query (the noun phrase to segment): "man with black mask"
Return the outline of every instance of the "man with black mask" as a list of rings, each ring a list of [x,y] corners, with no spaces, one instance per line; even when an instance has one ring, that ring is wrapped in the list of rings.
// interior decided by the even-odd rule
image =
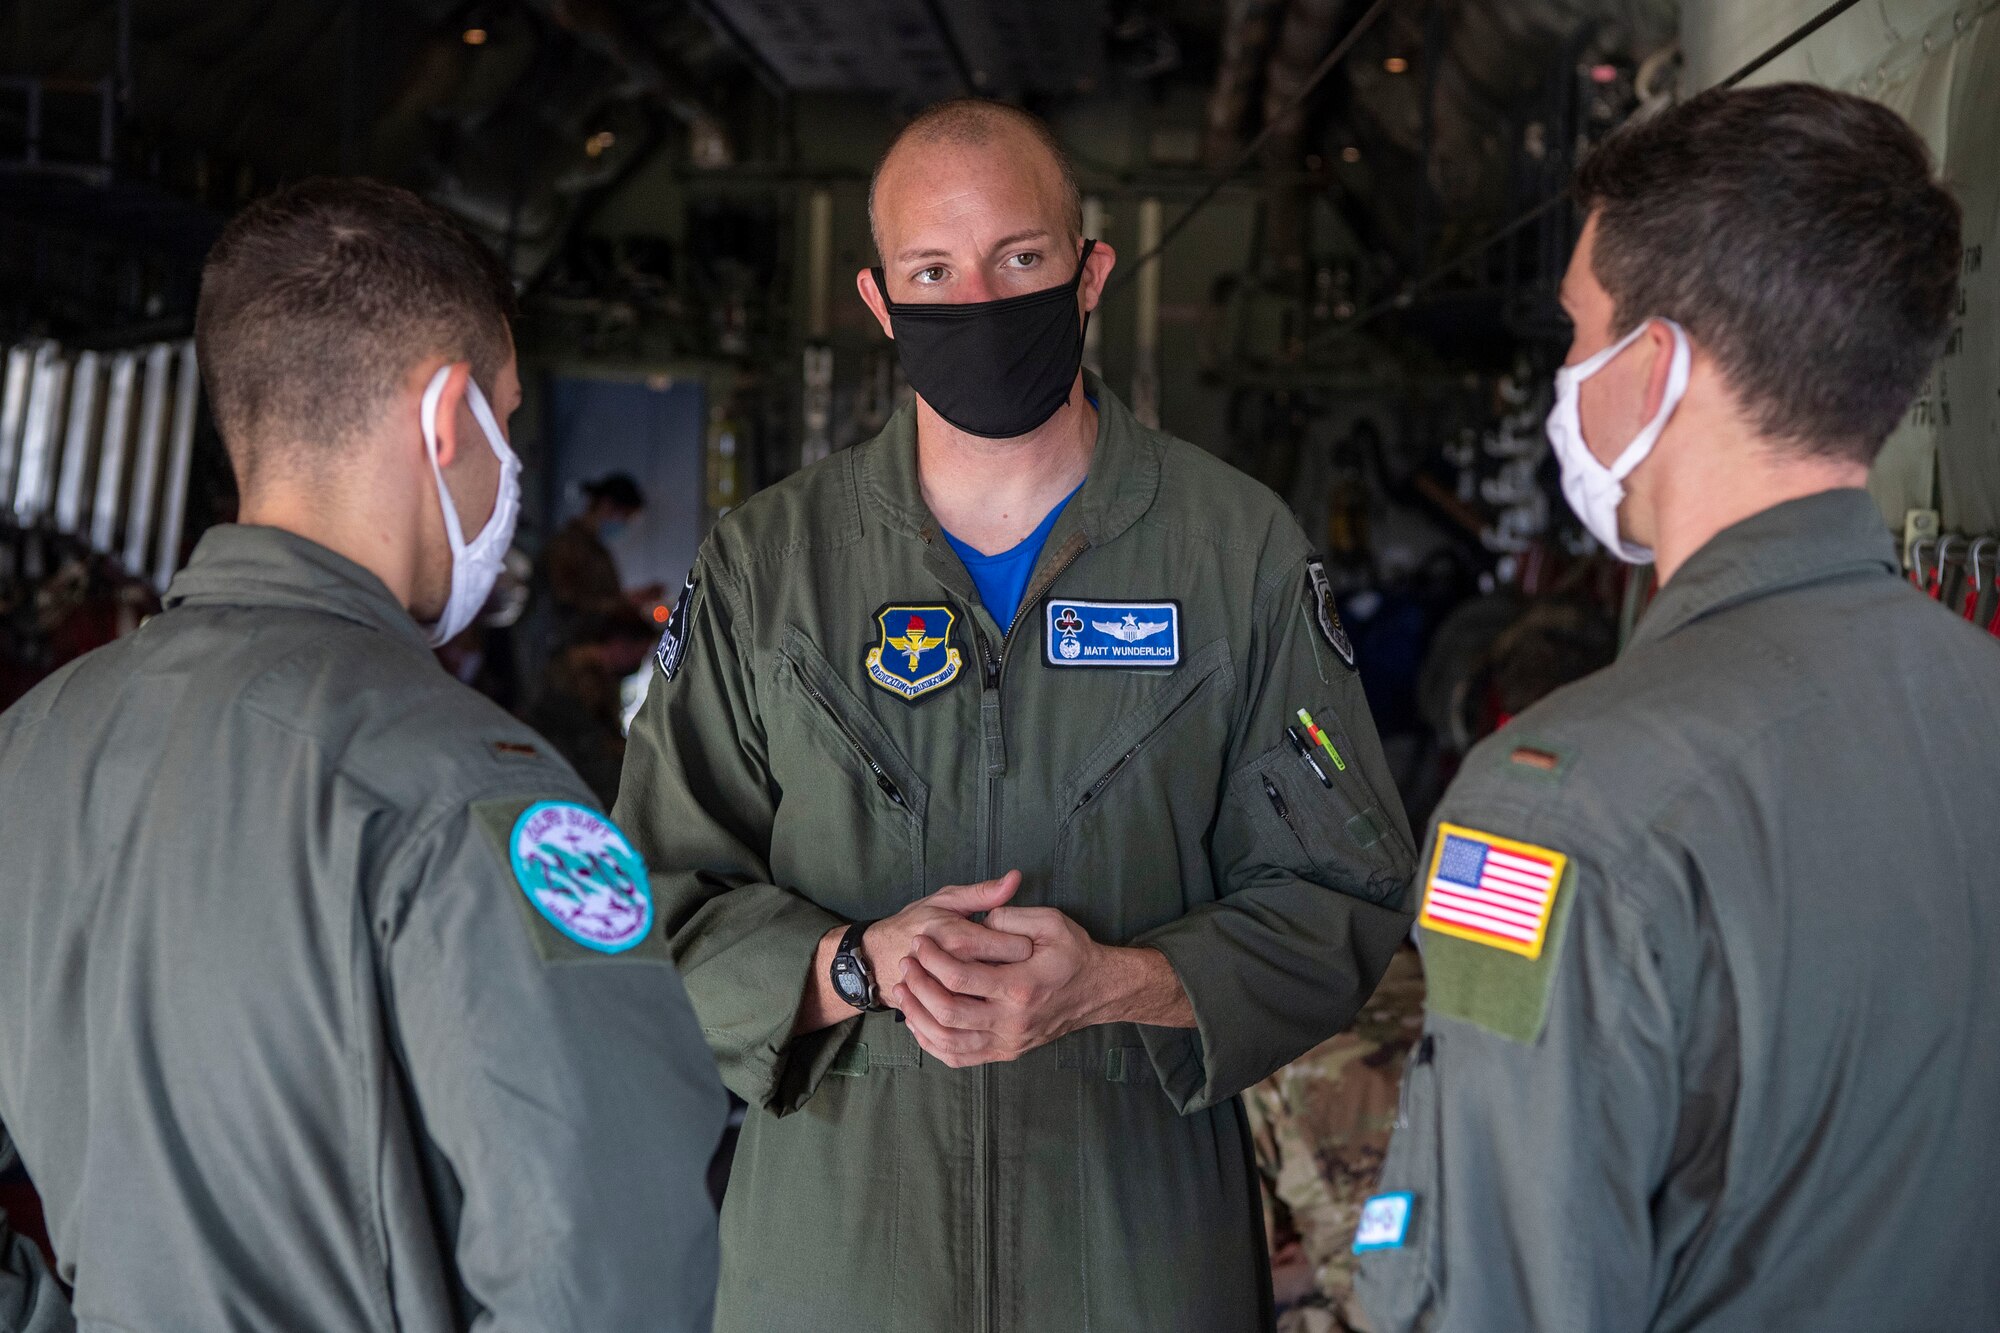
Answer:
[[[987,102],[934,107],[906,128],[878,168],[870,205],[882,267],[858,274],[859,291],[895,343],[917,397],[877,437],[750,499],[711,535],[657,652],[661,674],[632,732],[616,815],[658,871],[660,913],[725,1081],[752,1105],[726,1197],[718,1330],[782,1328],[1253,1330],[1272,1322],[1255,1173],[1236,1094],[1349,1023],[1405,934],[1413,851],[1322,570],[1278,498],[1197,448],[1143,427],[1080,362],[1082,329],[1115,263],[1111,247],[1082,239],[1075,185],[1047,129],[1027,114]]]

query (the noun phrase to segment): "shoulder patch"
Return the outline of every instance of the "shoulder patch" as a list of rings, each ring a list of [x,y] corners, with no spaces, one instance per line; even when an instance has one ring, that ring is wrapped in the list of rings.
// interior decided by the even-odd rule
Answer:
[[[1427,877],[1420,920],[1422,927],[1516,953],[1532,960],[1540,956],[1559,882],[1568,859],[1566,854],[1444,822],[1438,830]]]
[[[606,816],[574,800],[511,800],[478,802],[473,808],[475,818],[493,841],[512,874],[529,934],[544,962],[632,955],[668,960],[671,954],[654,926],[655,911],[646,864],[620,829]]]
[[[1315,556],[1307,560],[1307,595],[1313,609],[1316,622],[1324,637],[1350,670],[1356,668],[1356,658],[1352,642],[1338,613],[1333,592],[1322,561]]]
[[[670,683],[677,673],[685,656],[691,603],[696,587],[696,574],[692,569],[669,616],[654,656],[664,678]]]
[[[1429,858],[1418,922],[1422,931],[1428,1007],[1437,1014],[1470,1022],[1511,1039],[1531,1043],[1541,1031],[1570,900],[1570,858],[1564,853],[1446,822],[1438,824]]]

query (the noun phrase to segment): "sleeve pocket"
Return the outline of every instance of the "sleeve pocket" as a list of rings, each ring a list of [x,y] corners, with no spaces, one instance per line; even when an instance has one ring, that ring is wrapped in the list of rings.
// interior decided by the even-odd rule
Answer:
[[[1405,1070],[1395,1131],[1375,1189],[1375,1196],[1405,1191],[1411,1198],[1404,1238],[1398,1246],[1370,1249],[1362,1258],[1355,1291],[1377,1333],[1392,1333],[1430,1327],[1442,1295],[1442,1143],[1435,1036],[1425,1035]]]
[[[1409,889],[1410,863],[1391,820],[1373,804],[1358,805],[1344,786],[1325,787],[1287,743],[1260,753],[1231,778],[1232,795],[1247,811],[1273,861],[1336,890],[1379,904],[1394,904]]]

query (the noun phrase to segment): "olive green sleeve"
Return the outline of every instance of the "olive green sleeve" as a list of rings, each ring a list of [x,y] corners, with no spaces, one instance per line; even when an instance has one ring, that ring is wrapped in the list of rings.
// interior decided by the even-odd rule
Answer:
[[[1209,842],[1220,897],[1136,941],[1166,955],[1193,1004],[1197,1030],[1141,1029],[1164,1087],[1184,1113],[1225,1101],[1348,1026],[1377,984],[1412,921],[1406,903],[1414,857],[1408,828],[1357,675],[1316,621],[1303,557],[1267,581],[1247,659],[1229,780]],[[1288,743],[1285,729],[1304,708],[1333,747],[1314,750],[1325,784]]]
[[[1569,1328],[1618,1333],[1648,1328],[1672,1265],[1655,1233],[1653,1203],[1670,1175],[1683,1091],[1675,959],[1687,954],[1675,931],[1644,915],[1561,836],[1525,813],[1496,818],[1459,812],[1453,821],[1569,854],[1541,960],[1422,930],[1429,998],[1425,1036],[1406,1069],[1400,1119],[1376,1188],[1412,1196],[1403,1243],[1365,1254],[1357,1291],[1379,1333]],[[1624,889],[1647,871],[1635,855],[1618,859]]]
[[[454,1253],[458,1279],[483,1312],[474,1330],[633,1329],[707,1330],[712,1318],[718,1259],[717,1218],[705,1177],[726,1122],[727,1103],[655,919],[634,940],[607,954],[558,929],[531,901],[508,850],[524,817],[555,802],[591,808],[594,802],[564,771],[541,791],[477,793],[398,849],[385,877],[391,892],[375,926],[390,1020],[427,1139],[448,1166],[459,1195]]]
[[[66,1298],[33,1242],[12,1230],[4,1211],[0,1211],[0,1333],[69,1333],[75,1326]],[[13,1162],[13,1151],[4,1127],[0,1125],[0,1172]]]
[[[799,1038],[792,1035],[819,940],[841,920],[796,892],[773,883],[768,858],[777,804],[763,732],[743,652],[733,636],[724,583],[698,566],[674,673],[655,669],[647,699],[629,735],[616,816],[654,871],[661,917],[708,1042],[728,1086],[751,1105],[785,1115],[803,1105],[826,1075],[857,1018]]]

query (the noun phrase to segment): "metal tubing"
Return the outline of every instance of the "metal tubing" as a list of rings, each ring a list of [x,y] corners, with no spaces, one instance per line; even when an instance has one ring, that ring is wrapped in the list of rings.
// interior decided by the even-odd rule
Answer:
[[[171,439],[154,570],[155,588],[163,595],[179,565],[181,539],[184,525],[196,411],[200,390],[194,343],[184,342],[179,349]]]
[[[173,345],[161,342],[148,349],[132,487],[126,518],[126,530],[122,563],[127,573],[136,576],[144,571],[150,544],[161,461],[164,450]]]
[[[11,510],[17,527],[31,528],[42,518],[48,503],[53,471],[55,433],[67,387],[69,365],[60,355],[56,344],[45,344],[38,353],[21,440],[19,473]]]
[[[132,401],[138,369],[138,352],[122,351],[113,358],[100,445],[90,539],[91,547],[101,555],[110,556],[114,550],[132,422]]]
[[[11,497],[34,365],[35,349],[32,345],[21,345],[8,350],[4,387],[0,392],[0,507]]]
[[[91,459],[92,428],[95,424],[103,375],[102,357],[97,351],[85,351],[79,355],[72,372],[67,424],[56,488],[53,521],[56,531],[66,535],[75,535],[83,523],[83,498],[88,484]]]

